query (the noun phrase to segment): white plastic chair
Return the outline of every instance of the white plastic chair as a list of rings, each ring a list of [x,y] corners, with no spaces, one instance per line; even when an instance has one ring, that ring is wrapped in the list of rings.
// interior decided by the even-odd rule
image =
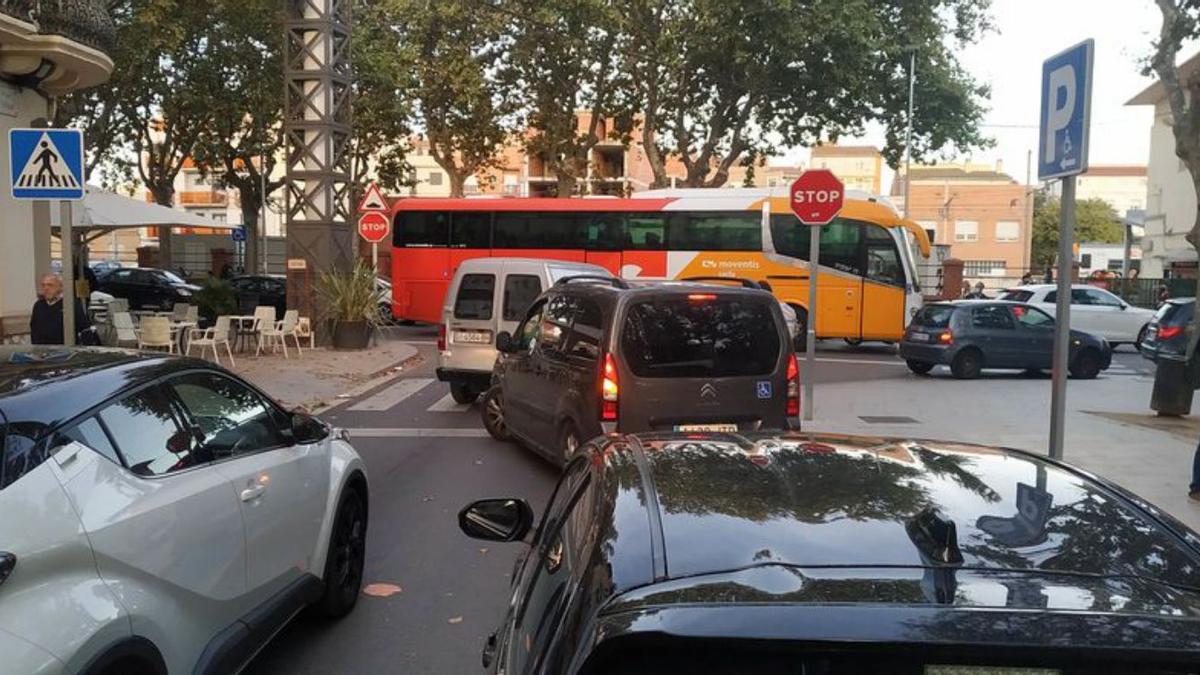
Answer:
[[[286,337],[291,336],[294,340],[298,355],[302,355],[298,325],[299,315],[297,310],[288,310],[281,321],[275,323],[269,328],[261,329],[260,334],[262,340],[259,345],[259,352],[267,344],[273,349],[277,346],[282,346],[285,358],[289,358]]]
[[[138,349],[167,349],[168,353],[175,353],[175,340],[172,334],[170,319],[166,317],[158,317],[145,317],[141,322],[138,337]]]
[[[254,315],[255,319],[253,325],[249,328],[248,332],[254,334],[257,344],[257,351],[261,351],[263,344],[263,331],[268,330],[274,327],[276,323],[276,313],[273,306],[264,306],[260,305],[255,308]]]
[[[205,349],[212,347],[214,361],[219,364],[219,359],[217,347],[221,345],[225,346],[232,368],[236,365],[233,356],[229,338],[231,320],[229,316],[219,316],[213,326],[207,329],[192,329],[186,350],[186,355],[190,356],[192,346],[201,346],[200,358],[204,358]]]
[[[128,344],[136,347],[139,343],[139,338],[131,316],[128,312],[116,312],[110,314],[111,324],[115,333],[115,343],[118,347]]]

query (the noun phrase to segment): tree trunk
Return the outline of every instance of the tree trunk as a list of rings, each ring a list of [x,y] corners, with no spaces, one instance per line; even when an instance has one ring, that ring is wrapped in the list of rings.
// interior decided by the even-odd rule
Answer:
[[[259,207],[255,202],[260,201],[254,198],[255,193],[251,193],[248,199],[248,191],[242,190],[240,196],[243,227],[246,235],[244,268],[246,274],[255,275],[260,274],[259,221],[260,216]]]
[[[1200,337],[1200,312],[1194,311],[1190,329],[1190,333],[1186,355],[1189,360],[1194,357]],[[1185,237],[1195,250],[1197,255],[1197,259],[1200,260],[1200,209],[1198,209],[1192,228]],[[1200,196],[1200,166],[1191,166],[1192,162],[1185,161],[1193,178],[1194,188]],[[1200,301],[1200,271],[1198,271],[1195,282],[1197,287],[1192,296]],[[1193,100],[1193,105],[1198,104]]]
[[[159,242],[158,256],[160,268],[174,271],[173,262],[173,251],[170,227],[160,227],[156,229]],[[169,208],[174,208],[174,198],[175,190],[172,183],[160,183],[149,186],[156,203]]]
[[[452,169],[446,169],[450,183],[450,197],[455,198],[464,198],[466,174]]]
[[[556,185],[556,197],[561,198],[565,198],[573,196],[577,182],[577,178],[573,175],[564,171],[557,171],[556,176],[557,180]]]

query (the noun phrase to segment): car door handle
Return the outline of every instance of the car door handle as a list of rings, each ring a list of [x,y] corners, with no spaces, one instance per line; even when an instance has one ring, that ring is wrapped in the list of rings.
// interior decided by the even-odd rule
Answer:
[[[243,502],[249,502],[259,498],[265,493],[266,487],[262,485],[257,485],[243,490],[240,494],[240,497]]]

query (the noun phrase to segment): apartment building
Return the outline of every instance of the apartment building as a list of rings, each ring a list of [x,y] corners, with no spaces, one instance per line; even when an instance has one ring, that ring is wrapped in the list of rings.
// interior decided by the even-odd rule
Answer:
[[[1197,195],[1190,173],[1175,154],[1175,138],[1170,122],[1171,116],[1164,89],[1157,81],[1125,103],[1130,106],[1154,106],[1154,120],[1150,130],[1150,151],[1148,160],[1145,205],[1145,234],[1142,240],[1142,276],[1146,278],[1161,278],[1165,276],[1195,277],[1197,269],[1197,255],[1194,249],[1185,239],[1185,234],[1191,230],[1197,216]],[[1200,69],[1200,52],[1179,66],[1181,81],[1189,81]]]
[[[1076,180],[1076,198],[1080,200],[1087,199],[1099,199],[1109,203],[1118,215],[1122,215],[1132,210],[1144,210],[1146,204],[1147,182],[1147,167],[1143,165],[1093,165],[1084,173],[1079,175]]]
[[[982,280],[990,289],[1012,285],[1029,269],[1031,244],[1031,218],[1032,192],[1000,169],[1001,165],[944,164],[911,167],[909,216],[922,225],[934,243],[949,245],[949,256],[964,260],[964,276],[973,282]],[[904,195],[904,182],[909,178],[901,172],[893,183],[891,194],[897,197]]]
[[[812,149],[810,167],[828,169],[838,176],[846,187],[867,191],[877,195],[881,193],[883,163],[880,151],[873,146],[844,146],[830,144],[818,146]]]

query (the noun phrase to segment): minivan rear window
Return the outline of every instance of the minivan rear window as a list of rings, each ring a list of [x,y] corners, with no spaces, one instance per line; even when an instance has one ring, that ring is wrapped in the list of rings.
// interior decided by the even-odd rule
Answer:
[[[955,309],[954,307],[947,305],[926,305],[917,313],[912,322],[914,325],[926,327],[944,328],[948,326]]]
[[[778,363],[781,345],[775,318],[766,302],[719,296],[697,299],[679,296],[640,302],[629,307],[624,321],[621,340],[622,353],[631,371],[639,377],[709,377],[754,376],[770,374]]]
[[[458,319],[483,320],[490,320],[493,313],[493,302],[495,286],[495,276],[491,274],[466,274],[462,278],[459,286],[454,308],[454,316]]]
[[[1192,319],[1194,303],[1190,302],[1184,303],[1169,302],[1164,304],[1157,312],[1155,317],[1161,325],[1167,325],[1171,326],[1188,324]]]
[[[1002,300],[1018,302],[1028,302],[1033,295],[1033,291],[1023,290],[1010,290],[1003,293],[998,299]]]

